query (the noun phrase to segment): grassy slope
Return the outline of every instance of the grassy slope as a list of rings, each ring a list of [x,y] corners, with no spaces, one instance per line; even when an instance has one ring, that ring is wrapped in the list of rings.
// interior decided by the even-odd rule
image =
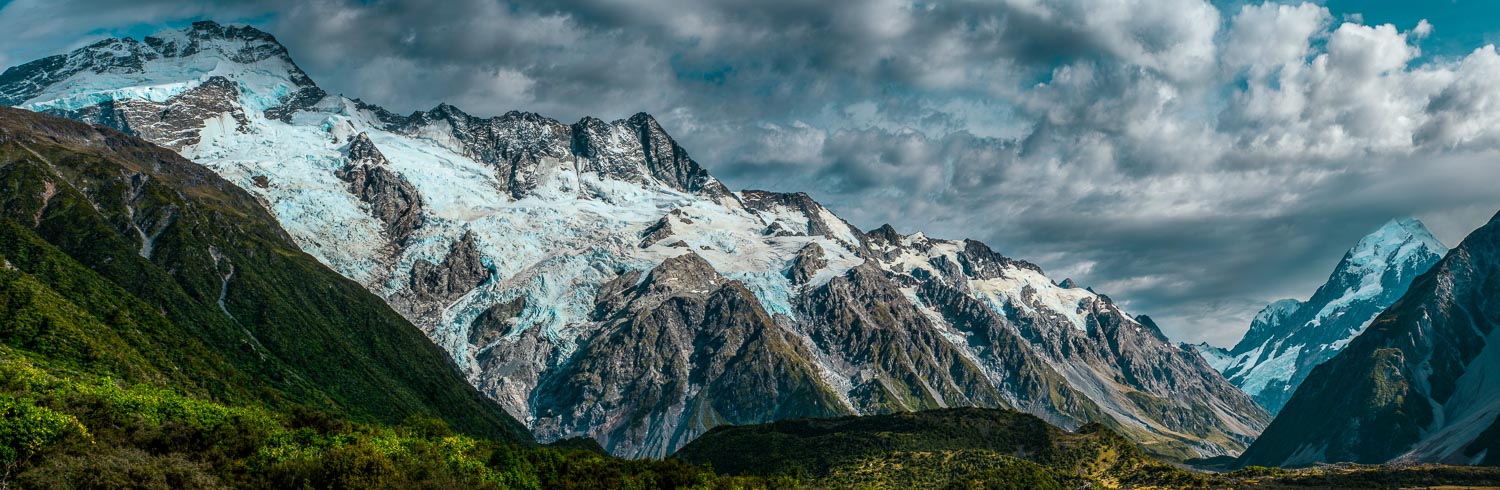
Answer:
[[[418,416],[390,425],[352,423],[325,413],[301,408],[285,411],[223,405],[150,384],[127,385],[112,377],[76,372],[70,367],[37,360],[34,354],[0,344],[0,488],[262,488],[463,488],[508,489],[718,488],[729,489],[796,488],[796,480],[722,476],[678,461],[624,461],[585,447],[526,447],[456,434],[442,420]],[[0,271],[14,280],[15,272]]]
[[[710,465],[729,474],[795,474],[828,485],[878,486],[942,486],[977,479],[1016,483],[1030,481],[1039,486],[1063,485],[1069,487],[1090,482],[1103,485],[1184,482],[1196,481],[1192,475],[1156,461],[1113,431],[1095,423],[1071,434],[1028,414],[1005,410],[963,408],[876,416],[791,420],[753,426],[715,428],[680,450],[676,456],[690,462]]]
[[[282,408],[306,406],[372,422],[396,423],[414,414],[437,416],[464,433],[528,443],[530,438],[519,424],[469,386],[441,350],[376,297],[302,253],[251,196],[207,170],[168,151],[110,130],[19,110],[0,107],[0,256],[15,274],[5,280],[18,286],[0,293],[5,342],[60,364],[134,381],[171,386],[190,395],[235,404]],[[147,258],[141,234],[161,229]]]
[[[1003,410],[964,408],[876,416],[791,420],[759,425],[715,428],[679,451],[676,456],[694,464],[707,464],[724,473],[742,475],[794,475],[797,480],[821,488],[1015,488],[1019,489],[1120,488],[1174,488],[1227,489],[1258,488],[1388,488],[1443,485],[1474,486],[1500,486],[1500,468],[1439,466],[1370,466],[1344,465],[1295,470],[1254,467],[1227,473],[1194,473],[1156,460],[1108,428],[1095,423],[1071,434],[1025,413]]]

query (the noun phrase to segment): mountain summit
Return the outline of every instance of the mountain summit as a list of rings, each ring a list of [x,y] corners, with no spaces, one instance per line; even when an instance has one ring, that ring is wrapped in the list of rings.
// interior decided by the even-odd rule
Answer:
[[[1500,223],[1498,214],[1411,283],[1409,289],[1332,359],[1313,369],[1263,436],[1242,456],[1241,464],[1297,466],[1332,460],[1371,463],[1398,461],[1496,465],[1500,460],[1500,391],[1495,374],[1500,367],[1500,350],[1496,333],[1500,317]]]
[[[727,190],[645,113],[612,122],[587,117],[571,125],[524,111],[479,118],[447,104],[405,116],[317,89],[270,36],[248,27],[206,23],[137,40],[112,40],[9,69],[0,78],[0,102],[118,128],[173,148],[256,196],[305,252],[380,296],[448,352],[479,389],[521,420],[542,442],[587,435],[618,456],[666,456],[713,426],[802,417],[881,413],[961,406],[1013,408],[1071,429],[1100,421],[1154,452],[1181,458],[1238,453],[1264,426],[1269,416],[1198,357],[1169,343],[1151,323],[1128,314],[1106,297],[1085,288],[1061,287],[1034,264],[1004,256],[979,241],[937,239],[887,228],[863,233],[805,194]]]
[[[1305,302],[1292,299],[1280,300],[1269,305],[1256,316],[1246,334],[1234,348],[1227,351],[1206,346],[1198,346],[1203,355],[1232,382],[1273,413],[1279,412],[1300,384],[1316,366],[1330,359],[1370,325],[1374,318],[1404,294],[1414,279],[1434,265],[1448,250],[1414,217],[1390,221],[1360,240],[1343,257],[1325,283]]]

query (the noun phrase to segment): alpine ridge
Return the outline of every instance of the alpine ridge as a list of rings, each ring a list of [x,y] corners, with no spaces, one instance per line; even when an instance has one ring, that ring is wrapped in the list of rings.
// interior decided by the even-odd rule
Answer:
[[[1269,415],[1195,354],[1168,341],[1150,320],[1129,315],[1104,294],[1051,280],[1034,264],[1004,256],[982,243],[899,233],[889,225],[863,233],[805,194],[727,190],[647,113],[611,122],[587,117],[571,125],[522,111],[483,119],[446,104],[405,116],[318,89],[271,36],[252,28],[203,22],[136,41],[118,38],[8,69],[0,78],[0,103],[118,128],[179,151],[256,196],[304,251],[378,295],[445,349],[479,390],[493,398],[544,442],[587,435],[618,456],[663,457],[716,425],[969,406],[1018,409],[1070,430],[1098,421],[1157,454],[1180,458],[1238,454],[1266,425]]]
[[[1448,250],[1415,218],[1403,218],[1390,221],[1362,239],[1344,255],[1326,282],[1305,302],[1289,298],[1274,302],[1258,313],[1244,337],[1231,349],[1225,350],[1205,345],[1196,346],[1200,353],[1229,380],[1274,414],[1280,410],[1313,368],[1332,358],[1389,306],[1402,296],[1415,278],[1433,266]]]
[[[1384,463],[1390,461],[1496,465],[1500,460],[1500,391],[1495,385],[1500,356],[1495,328],[1500,315],[1496,299],[1500,293],[1500,214],[1471,234],[1411,284],[1409,289],[1331,360],[1313,369],[1275,420],[1239,460],[1242,465],[1304,466],[1319,462]]]

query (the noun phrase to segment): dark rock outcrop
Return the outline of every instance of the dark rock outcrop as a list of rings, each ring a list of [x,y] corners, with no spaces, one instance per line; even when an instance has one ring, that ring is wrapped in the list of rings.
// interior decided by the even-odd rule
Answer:
[[[513,320],[524,311],[526,304],[525,297],[518,297],[509,301],[494,304],[486,309],[471,322],[469,328],[468,340],[471,345],[478,347],[482,347],[509,333],[513,325]]]
[[[384,223],[387,236],[392,243],[398,245],[404,244],[414,231],[422,225],[424,220],[422,199],[414,186],[390,169],[386,159],[364,133],[360,133],[348,144],[346,165],[337,172],[338,177],[348,182],[350,192],[367,204],[369,213]]]
[[[491,273],[482,262],[476,239],[472,232],[467,232],[451,246],[448,254],[441,264],[434,264],[426,260],[419,259],[413,266],[410,287],[417,297],[424,300],[450,300],[462,295],[483,283]]]
[[[774,212],[777,207],[800,214],[804,222],[796,223],[785,223],[778,221],[771,223],[765,234],[776,236],[794,235],[821,236],[844,241],[848,238],[840,237],[834,230],[834,225],[840,225],[844,228],[853,231],[853,227],[828,211],[804,192],[783,193],[755,190],[745,190],[740,193],[741,201],[746,208],[760,212]],[[839,223],[830,223],[826,217],[832,217]]]
[[[794,285],[803,285],[809,282],[817,272],[828,265],[827,261],[824,257],[825,252],[823,248],[814,241],[799,250],[785,273]]]

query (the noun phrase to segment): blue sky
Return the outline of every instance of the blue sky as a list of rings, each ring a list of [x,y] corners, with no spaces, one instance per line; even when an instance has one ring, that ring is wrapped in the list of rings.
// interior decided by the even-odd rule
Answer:
[[[526,109],[566,121],[650,112],[703,164],[732,187],[806,192],[864,229],[890,222],[901,232],[981,239],[1003,253],[1039,263],[1057,278],[1072,277],[1153,318],[1175,339],[1233,344],[1258,309],[1278,298],[1310,296],[1350,245],[1391,218],[1416,215],[1450,246],[1500,209],[1492,184],[1500,174],[1500,55],[1476,50],[1496,39],[1498,4],[1475,1],[1313,3],[1186,0],[988,0],[843,2],[691,0],[444,1],[258,0],[235,2],[20,0],[0,4],[0,66],[71,50],[101,36],[144,35],[200,19],[248,23],[278,36],[302,68],[324,88],[406,113],[449,102],[475,115]]]
[[[1497,27],[1495,19],[1500,18],[1500,3],[1479,0],[1381,1],[1333,0],[1324,3],[1334,15],[1344,18],[1359,16],[1365,24],[1376,24],[1389,23],[1404,27],[1414,25],[1418,20],[1426,19],[1436,27],[1431,37],[1422,43],[1424,56],[1462,56],[1482,45],[1495,43]]]

